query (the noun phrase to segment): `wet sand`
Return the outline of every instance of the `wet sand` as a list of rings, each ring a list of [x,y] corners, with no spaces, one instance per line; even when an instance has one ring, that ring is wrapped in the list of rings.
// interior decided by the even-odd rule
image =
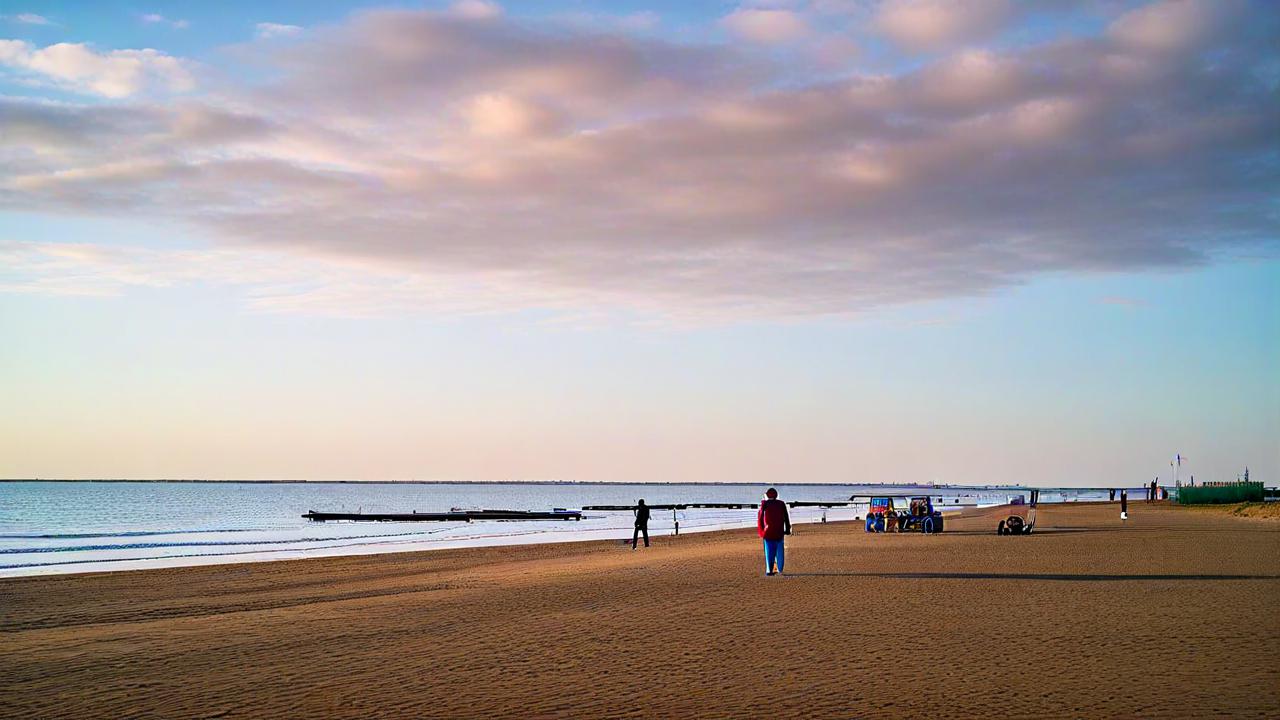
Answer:
[[[944,535],[867,535],[855,524],[799,525],[787,544],[788,577],[764,578],[759,541],[751,530],[658,538],[647,552],[608,541],[0,580],[0,717],[198,717],[543,716],[722,717],[849,716],[1159,717],[1280,715],[1280,525],[1138,501],[1123,528],[1115,504],[1043,507],[1037,535],[997,538],[991,517],[953,521]]]

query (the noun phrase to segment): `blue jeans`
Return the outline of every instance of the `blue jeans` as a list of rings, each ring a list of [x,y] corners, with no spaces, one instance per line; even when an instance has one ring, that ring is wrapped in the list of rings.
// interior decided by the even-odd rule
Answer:
[[[784,560],[785,556],[784,551],[784,539],[773,540],[765,539],[764,544],[766,567],[766,572],[773,572],[775,565],[778,573],[783,572]]]

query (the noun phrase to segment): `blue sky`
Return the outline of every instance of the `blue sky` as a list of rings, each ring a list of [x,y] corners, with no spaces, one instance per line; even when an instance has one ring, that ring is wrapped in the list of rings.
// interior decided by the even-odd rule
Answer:
[[[1167,477],[1174,452],[1198,479],[1232,479],[1245,467],[1272,484],[1280,465],[1280,277],[1276,231],[1277,163],[1273,8],[1261,3],[1134,2],[1039,5],[980,0],[959,13],[945,0],[739,5],[728,3],[330,4],[6,3],[0,16],[0,117],[15,130],[0,145],[0,361],[0,476],[1022,483],[1111,487]],[[263,38],[259,23],[295,26]]]

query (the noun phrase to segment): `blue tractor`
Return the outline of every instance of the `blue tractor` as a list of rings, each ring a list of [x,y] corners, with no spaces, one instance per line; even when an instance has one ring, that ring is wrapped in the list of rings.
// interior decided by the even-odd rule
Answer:
[[[909,501],[903,510],[895,510],[892,497],[872,497],[865,524],[865,532],[921,532],[926,534],[941,533],[944,528],[944,521],[941,511],[935,510],[930,497],[901,498]]]

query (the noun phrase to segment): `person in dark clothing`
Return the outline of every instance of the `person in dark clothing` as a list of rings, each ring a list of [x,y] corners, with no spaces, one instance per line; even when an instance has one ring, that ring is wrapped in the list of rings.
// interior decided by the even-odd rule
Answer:
[[[1114,502],[1116,498],[1116,490],[1114,489],[1110,489],[1109,492],[1109,501]]]
[[[784,558],[784,536],[791,534],[791,525],[785,502],[777,499],[777,489],[769,488],[758,512],[758,534],[763,539],[767,577],[774,575],[775,567],[778,574],[783,574]]]
[[[1122,490],[1120,494],[1121,520],[1127,520],[1127,491]]]
[[[1152,479],[1154,480],[1150,484],[1150,491],[1148,501],[1153,501],[1157,499],[1157,489],[1158,487],[1156,479]]]
[[[650,543],[647,526],[650,516],[650,511],[643,499],[639,499],[635,512],[636,516],[633,536],[632,547],[634,551],[637,547],[638,540],[642,533],[645,547],[649,547]]]

